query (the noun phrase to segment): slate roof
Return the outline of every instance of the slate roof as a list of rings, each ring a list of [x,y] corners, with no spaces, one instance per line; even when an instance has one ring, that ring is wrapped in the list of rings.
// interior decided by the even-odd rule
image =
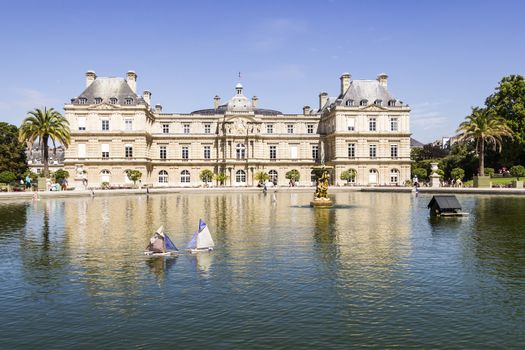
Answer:
[[[117,104],[123,105],[126,98],[132,98],[132,103],[126,105],[131,105],[146,104],[142,97],[133,92],[125,79],[117,77],[97,77],[80,95],[72,100],[72,104],[80,105],[80,98],[87,98],[87,104],[95,104],[95,98],[102,98],[102,103],[110,103],[110,98],[117,98]]]
[[[410,147],[422,148],[424,145],[424,144],[417,140],[413,138],[410,138]]]
[[[407,105],[398,100],[383,86],[376,80],[352,80],[344,95],[340,95],[337,99],[334,98],[330,98],[330,104],[336,106],[347,106],[347,101],[352,100],[354,108],[360,106],[360,101],[367,100],[367,105],[373,105],[376,100],[382,100],[382,106],[388,106],[388,101],[395,101],[394,107],[405,107]],[[323,110],[327,107],[321,109]]]
[[[436,203],[440,210],[448,210],[461,209],[461,206],[455,195],[434,195],[427,207],[427,208],[431,208]]]

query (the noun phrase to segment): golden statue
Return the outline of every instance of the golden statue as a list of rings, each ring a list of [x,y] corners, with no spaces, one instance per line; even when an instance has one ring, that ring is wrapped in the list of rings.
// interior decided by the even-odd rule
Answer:
[[[328,167],[322,166],[324,167],[314,167],[314,170],[318,170],[321,172],[321,176],[318,179],[315,193],[314,194],[314,200],[309,203],[313,207],[331,207],[333,204],[332,200],[328,196],[328,191],[330,175],[329,171],[326,169],[331,169],[334,167]]]

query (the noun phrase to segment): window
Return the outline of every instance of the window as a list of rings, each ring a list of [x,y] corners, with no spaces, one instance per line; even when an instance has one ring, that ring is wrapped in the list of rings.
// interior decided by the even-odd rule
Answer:
[[[297,159],[298,157],[298,146],[296,145],[290,145],[290,158],[293,159]]]
[[[159,173],[158,182],[161,183],[165,184],[168,183],[168,175],[167,171],[163,170],[162,169]]]
[[[288,124],[287,127],[287,133],[291,134],[294,133],[294,125],[292,124]]]
[[[204,146],[204,158],[207,159],[211,159],[211,146],[207,145],[208,146]]]
[[[353,159],[355,158],[355,153],[356,155],[355,148],[355,143],[349,143],[348,146],[348,158]]]
[[[277,146],[273,145],[272,145],[270,147],[269,145],[270,155],[270,160],[276,160]]]
[[[377,98],[374,102],[374,105],[378,106],[382,106],[382,100],[378,99]]]
[[[366,99],[364,99],[360,101],[360,106],[367,106],[368,102]]]
[[[79,116],[77,120],[78,122],[78,129],[79,131],[83,131],[86,130],[86,117],[82,116],[80,118]]]
[[[78,158],[85,158],[86,156],[86,144],[78,144],[77,149]]]
[[[396,105],[396,101],[394,100],[389,100],[388,102],[388,106],[390,107],[394,107]]]
[[[246,148],[244,144],[237,144],[236,149],[236,160],[245,159],[245,154]]]
[[[204,125],[204,133],[206,134],[210,134],[211,132],[211,124],[207,123],[205,124]]]
[[[169,130],[170,128],[169,124],[162,124],[162,133],[165,134],[169,134]]]
[[[95,99],[95,104],[101,104],[102,102],[102,98],[98,97],[96,98]]]
[[[109,159],[109,144],[101,144],[101,153],[102,159]]]
[[[355,185],[356,181],[356,177],[357,173],[355,169],[349,169],[350,175],[351,175],[349,179],[348,180],[349,183],[354,183]]]
[[[183,170],[181,173],[181,183],[190,183],[191,178],[190,177],[190,172],[187,170]]]
[[[238,170],[236,173],[236,183],[245,183],[246,181],[246,174],[244,170]]]
[[[132,131],[133,127],[132,128],[133,120],[131,119],[125,119],[125,130],[128,131]]]
[[[113,97],[111,98],[110,99],[110,104],[117,104],[118,100],[117,98]]]
[[[189,159],[189,147],[187,146],[183,146],[182,149],[182,159],[187,160]]]
[[[313,134],[314,132],[314,125],[310,124],[308,124],[307,127],[307,133],[309,134]]]
[[[267,132],[268,134],[272,134],[273,132],[273,124],[267,124]]]
[[[110,183],[110,175],[111,175],[109,170],[102,170],[100,173],[100,179],[101,183],[104,182]]]
[[[391,158],[393,159],[397,159],[398,157],[398,145],[392,145],[390,146]]]
[[[190,132],[190,124],[183,124],[183,133],[185,134],[189,134]]]
[[[87,98],[79,98],[78,100],[79,104],[87,104]]]
[[[369,156],[371,159],[375,159],[377,156],[377,145],[370,145],[369,148]]]
[[[275,184],[277,183],[278,177],[278,172],[275,170],[270,170],[268,174],[269,174],[269,181],[270,181]]]
[[[370,119],[369,117],[369,131],[376,131],[376,127],[377,119],[375,117],[371,117]]]
[[[125,158],[129,159],[133,157],[133,147],[130,145],[126,145],[125,148]]]
[[[131,105],[133,103],[133,99],[128,97],[129,98],[125,98],[125,103],[123,104],[127,105]]]
[[[390,173],[390,182],[394,184],[398,184],[399,180],[399,170],[395,169],[392,169]]]
[[[101,126],[103,131],[108,131],[109,129],[109,120],[107,119],[105,119],[101,121]]]
[[[317,160],[319,159],[319,146],[317,145],[312,145],[312,159]]]
[[[377,184],[378,180],[378,171],[375,169],[371,169],[369,172],[369,184]]]
[[[355,129],[355,118],[347,118],[347,130],[350,131],[354,131]]]
[[[390,130],[393,131],[398,131],[398,118],[394,117],[391,117],[390,120]]]
[[[165,159],[163,160],[167,159],[167,146],[161,146],[159,147],[160,153],[160,159]]]
[[[351,99],[346,101],[346,106],[353,106],[354,104],[354,100]]]

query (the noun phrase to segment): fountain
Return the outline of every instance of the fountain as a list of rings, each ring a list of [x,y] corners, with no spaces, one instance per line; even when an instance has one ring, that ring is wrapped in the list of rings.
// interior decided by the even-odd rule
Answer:
[[[318,178],[317,183],[316,190],[314,194],[314,200],[310,202],[310,205],[315,208],[327,208],[333,206],[333,201],[329,198],[327,193],[329,182],[330,175],[328,170],[333,167],[328,167],[323,165],[322,167],[314,167],[313,170],[320,172],[321,176]]]

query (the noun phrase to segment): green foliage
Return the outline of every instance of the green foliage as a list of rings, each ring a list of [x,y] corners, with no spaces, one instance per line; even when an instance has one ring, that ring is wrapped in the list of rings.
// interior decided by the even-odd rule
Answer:
[[[110,183],[108,182],[102,182],[101,184],[101,188],[104,189],[109,189],[110,187]]]
[[[451,178],[455,180],[463,180],[465,175],[465,171],[463,169],[459,168],[453,168],[451,172]]]
[[[357,172],[353,169],[350,169],[343,171],[340,176],[341,180],[346,180],[348,184],[351,181],[355,181],[355,179]]]
[[[486,167],[484,170],[484,172],[487,176],[494,177],[492,176],[496,173],[495,172],[494,168],[490,168]]]
[[[127,176],[130,181],[133,181],[134,185],[136,185],[136,182],[140,180],[142,176],[142,172],[141,172],[138,170],[126,170],[126,172]]]
[[[17,177],[15,173],[11,171],[3,171],[1,172],[0,173],[0,183],[3,183],[8,184],[16,181]]]
[[[27,169],[27,162],[25,150],[25,145],[18,140],[18,128],[15,126],[4,122],[0,122],[0,172],[9,170],[18,175],[22,175]]]
[[[293,169],[285,173],[285,178],[294,181],[299,181],[300,177],[300,174],[298,170],[294,169]]]
[[[268,173],[261,171],[260,171],[255,174],[255,180],[256,180],[260,183],[262,183],[270,179],[270,177]]]
[[[457,140],[465,142],[475,141],[476,145],[476,150],[479,155],[479,163],[480,175],[484,177],[484,162],[485,146],[492,144],[495,150],[501,150],[502,146],[502,139],[505,137],[512,137],[512,131],[506,123],[505,119],[499,117],[493,110],[476,107],[472,109],[471,115],[467,116],[463,122],[459,126],[457,130],[460,134]]]
[[[525,177],[525,167],[521,165],[515,165],[510,168],[510,174],[518,179],[519,182],[521,177]]]
[[[417,176],[418,180],[421,181],[426,179],[428,175],[428,173],[426,169],[422,168],[415,168],[413,169],[412,170],[412,177]]]
[[[67,179],[69,176],[69,172],[65,170],[61,169],[59,169],[55,172],[54,172],[53,176],[56,182],[58,182],[62,179]]]
[[[439,175],[441,180],[444,180],[445,174],[444,170],[440,169],[439,169],[435,172]]]
[[[208,183],[211,182],[214,176],[214,172],[208,169],[205,169],[200,172],[199,176],[202,182]]]
[[[224,185],[224,183],[228,178],[228,177],[225,173],[221,172],[217,173],[215,173],[213,177],[220,185]]]
[[[38,109],[28,112],[29,115],[24,119],[19,130],[19,141],[33,145],[38,140],[43,147],[44,176],[48,178],[49,172],[49,168],[48,164],[49,160],[49,146],[48,142],[51,141],[55,149],[57,141],[66,148],[70,145],[70,133],[69,124],[66,118],[52,108],[48,109],[44,107],[44,110]]]

